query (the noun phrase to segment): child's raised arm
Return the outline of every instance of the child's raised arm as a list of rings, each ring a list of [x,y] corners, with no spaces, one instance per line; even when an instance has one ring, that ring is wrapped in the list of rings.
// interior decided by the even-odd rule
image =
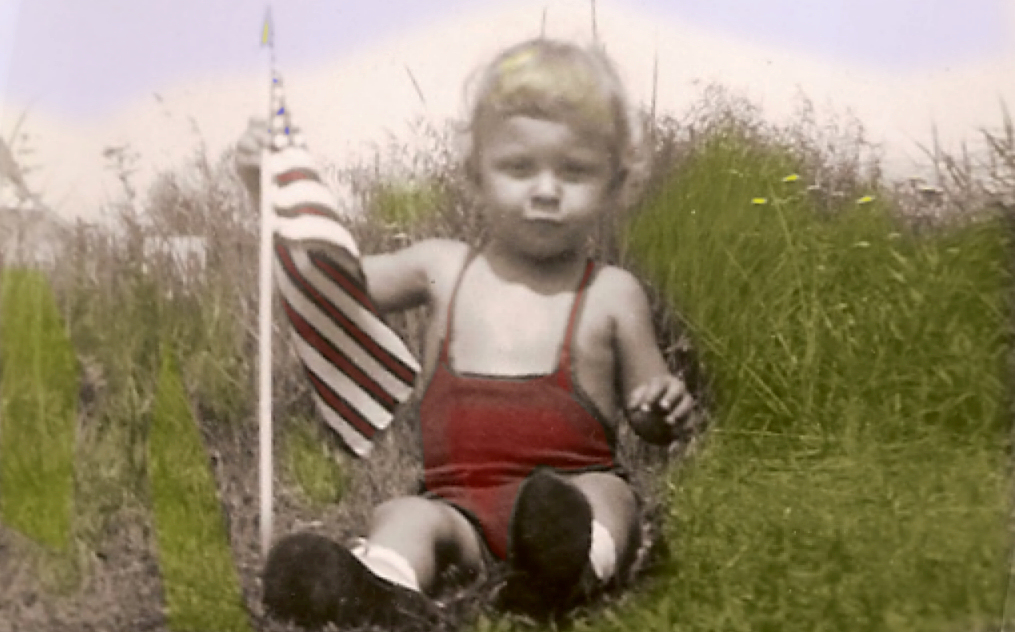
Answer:
[[[642,438],[653,443],[667,443],[673,438],[677,422],[690,413],[695,403],[682,380],[671,373],[659,349],[652,320],[651,308],[644,290],[632,274],[612,267],[602,280],[609,283],[608,290],[613,308],[615,342],[625,406],[634,429]]]
[[[406,310],[428,303],[438,275],[441,270],[454,268],[454,262],[448,260],[464,247],[461,243],[449,240],[431,239],[418,242],[395,252],[363,256],[362,264],[370,295],[378,310],[383,313]]]
[[[379,311],[384,313],[409,309],[425,304],[429,300],[435,269],[449,254],[457,251],[462,245],[442,240],[429,240],[420,242],[396,252],[364,256],[361,261],[371,299]],[[240,179],[256,206],[260,204],[260,175],[262,151],[270,142],[266,120],[255,117],[250,119],[236,146],[235,166]]]

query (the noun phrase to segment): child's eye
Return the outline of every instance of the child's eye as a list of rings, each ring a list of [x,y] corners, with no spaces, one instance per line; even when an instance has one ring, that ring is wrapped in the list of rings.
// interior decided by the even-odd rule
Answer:
[[[576,180],[586,178],[595,175],[596,171],[595,165],[583,162],[568,162],[563,165],[562,172],[562,176],[568,180]]]
[[[518,159],[520,160],[507,160],[499,164],[499,168],[504,172],[515,177],[522,177],[530,174],[533,170],[533,166],[530,161]]]

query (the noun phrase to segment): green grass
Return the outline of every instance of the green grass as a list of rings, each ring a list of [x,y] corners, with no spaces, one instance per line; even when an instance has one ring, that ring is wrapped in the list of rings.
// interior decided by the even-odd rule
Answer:
[[[693,458],[659,482],[670,508],[666,537],[673,552],[657,576],[575,626],[575,630],[975,630],[1000,621],[1007,577],[1011,329],[1009,231],[992,217],[915,230],[896,211],[921,211],[919,195],[903,195],[857,169],[862,142],[844,133],[841,147],[825,150],[825,131],[805,122],[794,136],[743,116],[736,103],[706,103],[680,124],[658,122],[650,196],[621,235],[605,227],[595,246],[605,259],[632,265],[651,286],[657,317],[667,311],[654,297],[665,297],[685,320],[714,392],[713,431]],[[257,566],[242,540],[231,552],[200,428],[213,448],[227,447],[256,423],[252,406],[256,344],[257,222],[235,184],[228,158],[215,166],[197,160],[186,172],[168,175],[148,193],[154,229],[123,222],[124,238],[81,231],[50,279],[83,366],[97,369],[94,401],[83,408],[78,440],[78,545],[100,551],[106,526],[154,510],[165,605],[172,629],[247,629],[235,569]],[[276,508],[289,525],[319,516],[336,538],[359,532],[376,503],[412,489],[419,468],[412,419],[402,418],[372,459],[344,470],[336,463],[327,430],[314,423],[307,385],[282,335],[275,336],[274,364],[279,479],[287,500]],[[483,226],[447,141],[443,150],[413,157],[395,185],[374,169],[352,173],[368,213],[351,226],[364,252],[386,251],[431,235],[479,241]],[[8,316],[10,284],[5,282],[0,338],[4,401],[0,474],[13,466],[7,422],[13,393],[38,409],[40,382],[76,384],[72,362],[47,338],[32,385],[12,387],[10,364],[38,328],[57,331],[55,311],[19,321]],[[138,247],[143,231],[208,235],[212,246],[204,280],[193,278],[162,262],[142,271]],[[985,198],[973,179],[961,175],[942,185],[955,196],[943,203],[951,209],[980,209]],[[995,188],[1013,191],[1015,146],[1002,138],[994,146]],[[413,347],[420,348],[421,312],[391,319]],[[508,620],[482,618],[478,630],[515,630]],[[657,466],[629,449],[638,476]],[[59,504],[63,481],[35,497]],[[662,330],[663,347],[672,350],[674,338]],[[179,367],[160,352],[175,349]]]
[[[829,456],[779,441],[721,437],[678,482],[674,495],[671,543],[675,552],[672,575],[656,593],[660,605],[647,605],[647,610],[658,614],[654,629],[722,630],[966,630],[1000,618],[1005,587],[1007,536],[1004,510],[1008,485],[998,450],[952,446],[941,440],[891,446],[872,445],[861,453]]]
[[[716,434],[693,464],[673,475],[671,539],[675,559],[663,585],[622,616],[625,628],[698,630],[957,630],[1001,619],[1007,567],[1009,383],[1011,275],[1005,264],[1010,236],[1002,220],[986,220],[918,234],[894,224],[885,204],[845,199],[833,215],[821,216],[800,184],[781,181],[798,168],[784,153],[740,139],[707,145],[646,208],[629,232],[630,247],[647,273],[687,317],[717,391]]]
[[[170,628],[178,632],[216,630],[221,632],[250,630],[249,622],[242,604],[237,575],[225,529],[225,518],[220,507],[204,444],[193,418],[177,368],[169,353],[164,352],[152,417],[149,445],[150,484],[156,531],[159,564]]]
[[[1008,330],[1006,229],[998,220],[985,221],[922,236],[895,226],[879,203],[861,206],[848,199],[832,216],[818,216],[799,183],[783,184],[780,179],[795,166],[743,143],[710,147],[683,169],[644,212],[630,232],[630,248],[644,273],[660,286],[687,319],[715,379],[722,415],[741,429],[838,434],[849,428],[858,432],[876,427],[879,438],[917,436],[928,427],[944,427],[958,435],[995,436],[1008,423],[1002,412]],[[762,194],[770,200],[766,205],[752,205],[751,199]]]
[[[435,208],[441,204],[442,193],[436,185],[429,183],[425,184],[391,184],[379,187],[373,195],[372,206],[372,216],[387,225],[396,226],[406,226],[422,223],[428,216],[432,216]]]
[[[283,468],[289,478],[303,494],[312,506],[319,507],[340,502],[346,485],[346,477],[323,435],[325,431],[316,419],[295,418],[286,421]]]
[[[691,467],[674,480],[669,538],[673,556],[659,581],[604,620],[579,624],[577,630],[770,630],[774,631],[859,630],[975,630],[1000,621],[1007,573],[1006,554],[1009,542],[1003,509],[1009,485],[998,452],[982,448],[956,448],[930,441],[915,445],[873,446],[861,454],[834,457],[816,453],[798,441],[718,434]]]
[[[5,525],[18,531],[57,553],[67,552],[70,544],[74,504],[74,455],[78,389],[76,358],[48,282],[43,274],[29,270],[3,269],[0,284],[0,426],[0,517]]]

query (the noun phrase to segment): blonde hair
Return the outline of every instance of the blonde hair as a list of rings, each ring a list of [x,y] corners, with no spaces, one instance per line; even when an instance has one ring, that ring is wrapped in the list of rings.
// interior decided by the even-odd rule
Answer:
[[[479,145],[483,128],[490,123],[504,120],[512,116],[525,116],[567,123],[580,133],[599,137],[606,142],[619,182],[627,181],[644,161],[641,129],[629,107],[623,85],[612,63],[598,47],[583,48],[571,43],[544,39],[537,39],[520,43],[500,52],[480,73],[471,102],[465,147],[465,164],[471,178],[476,176],[475,164],[481,149]]]

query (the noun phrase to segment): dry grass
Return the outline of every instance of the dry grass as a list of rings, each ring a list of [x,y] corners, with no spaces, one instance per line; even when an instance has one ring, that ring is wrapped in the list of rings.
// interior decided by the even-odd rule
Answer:
[[[75,489],[78,511],[71,528],[73,553],[82,565],[80,578],[72,590],[54,593],[38,578],[42,551],[6,526],[0,526],[0,630],[167,629],[161,577],[154,554],[155,537],[146,482],[150,464],[146,452],[163,344],[177,349],[182,379],[208,454],[245,605],[256,629],[284,629],[262,619],[257,575],[261,564],[257,526],[257,432],[253,406],[256,335],[257,220],[233,175],[228,154],[215,161],[200,155],[186,167],[163,176],[144,196],[125,188],[114,229],[78,226],[63,257],[47,272],[78,356],[81,382]],[[803,189],[810,184],[808,207],[821,215],[835,216],[866,194],[891,202],[898,215],[929,229],[968,219],[991,205],[1009,205],[1015,188],[1015,139],[1006,113],[1001,130],[984,133],[990,158],[957,160],[937,152],[940,195],[905,183],[885,182],[877,168],[877,157],[854,122],[819,123],[805,107],[797,124],[780,129],[762,122],[749,104],[712,87],[699,105],[680,118],[659,118],[651,130],[653,165],[645,183],[649,199],[655,199],[709,141],[736,133],[739,141],[774,156],[788,150]],[[372,506],[384,499],[414,491],[420,475],[413,420],[406,411],[367,463],[353,463],[315,423],[311,400],[276,309],[274,412],[280,468],[276,475],[276,532],[310,529],[342,539],[362,532]],[[365,252],[390,249],[426,236],[451,236],[477,243],[483,231],[453,153],[448,130],[422,126],[418,133],[432,135],[433,151],[405,156],[397,147],[373,164],[327,171],[366,211],[350,225]],[[703,341],[668,300],[672,289],[649,282],[662,347],[675,370],[683,370],[704,401],[715,401],[708,378],[721,358],[699,359]],[[652,506],[664,506],[675,491],[667,471],[692,451],[703,426],[694,426],[670,453],[635,441],[628,430],[622,434],[622,450]],[[143,240],[183,234],[205,237],[209,253],[202,272],[167,257],[144,258]],[[644,260],[626,249],[626,214],[602,227],[593,250],[604,260],[644,271]],[[392,319],[413,348],[419,350],[424,313],[415,311]],[[327,502],[330,485],[340,486],[340,502]]]

